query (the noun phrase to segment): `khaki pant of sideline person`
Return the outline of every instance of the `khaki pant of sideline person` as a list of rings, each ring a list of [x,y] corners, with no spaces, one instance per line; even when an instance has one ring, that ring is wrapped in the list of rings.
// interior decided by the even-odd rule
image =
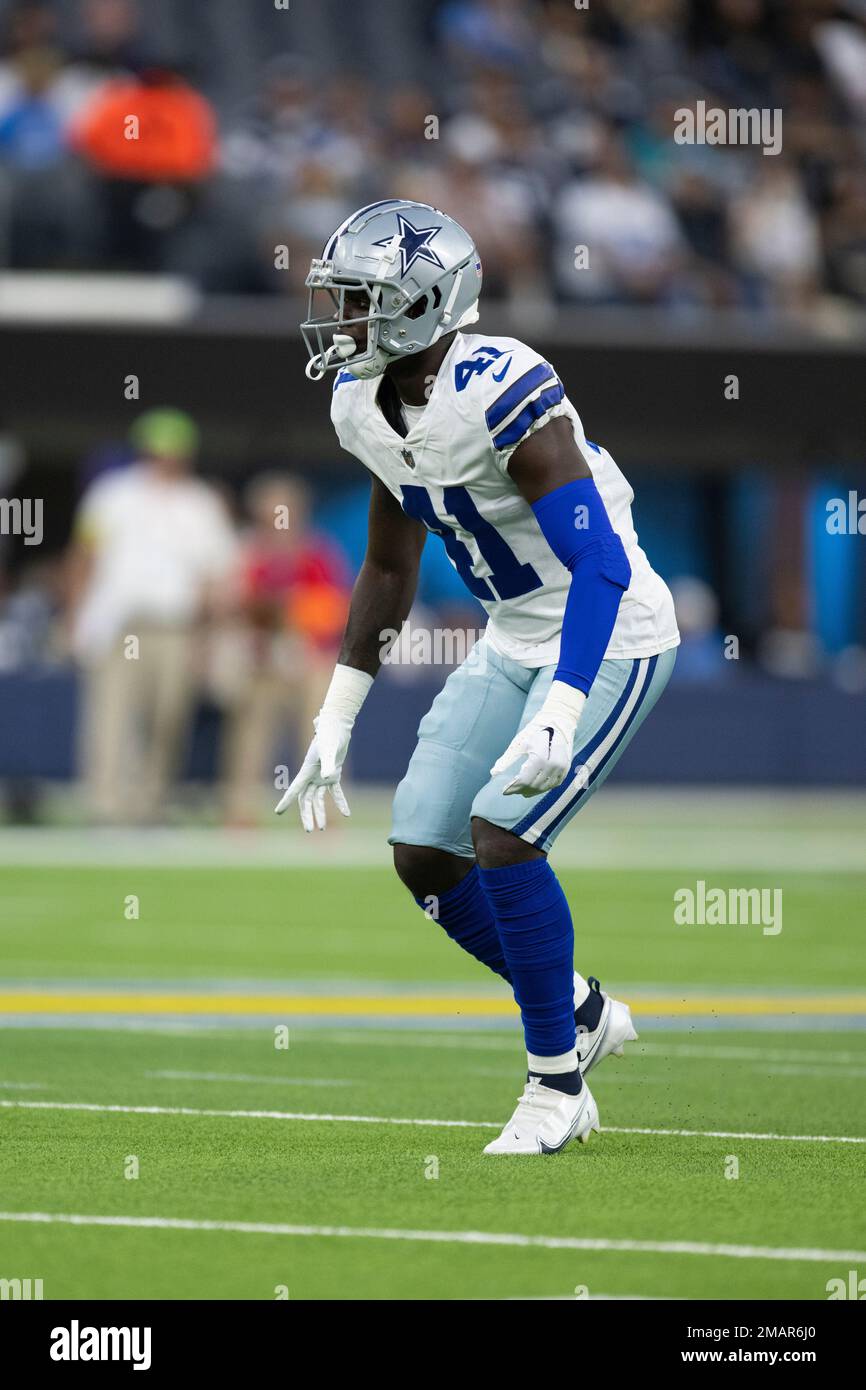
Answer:
[[[231,824],[246,824],[254,821],[261,808],[263,787],[274,787],[274,756],[279,736],[288,723],[294,727],[296,764],[289,770],[292,777],[299,767],[313,734],[313,721],[320,708],[333,672],[333,660],[332,656],[325,661],[313,660],[292,678],[273,668],[256,671],[238,694],[227,716],[225,763],[225,816]]]
[[[127,629],[138,638],[138,657],[126,656],[125,637],[118,638],[111,651],[86,666],[83,688],[84,706],[80,723],[82,735],[82,768],[90,812],[100,820],[153,821],[162,816],[170,783],[176,772],[183,738],[188,726],[194,692],[191,630],[185,627],[152,626],[130,623]]]

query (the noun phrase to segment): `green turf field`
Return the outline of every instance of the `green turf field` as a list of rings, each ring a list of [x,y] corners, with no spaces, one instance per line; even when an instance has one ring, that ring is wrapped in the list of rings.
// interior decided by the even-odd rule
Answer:
[[[42,1278],[46,1298],[494,1298],[599,1296],[825,1298],[827,1280],[866,1272],[865,1142],[865,1118],[866,1034],[851,1015],[862,1006],[862,937],[866,874],[821,870],[706,874],[714,885],[782,887],[785,925],[779,936],[763,936],[760,926],[676,927],[671,894],[696,879],[695,870],[566,870],[562,877],[575,913],[578,965],[636,1004],[641,1040],[623,1061],[607,1060],[590,1078],[606,1132],[553,1158],[487,1158],[480,1150],[507,1118],[522,1084],[522,1045],[505,994],[416,911],[392,876],[375,868],[125,867],[0,868],[0,1013],[0,1278]],[[138,898],[138,919],[125,916],[131,894]]]
[[[7,980],[49,979],[132,980],[273,980],[390,981],[424,985],[425,980],[486,986],[489,977],[416,908],[392,872],[370,869],[134,868],[0,869],[2,975]],[[678,926],[673,921],[673,891],[695,882],[694,872],[561,871],[575,922],[578,964],[601,976],[631,983],[823,988],[863,985],[851,972],[862,949],[866,874],[712,873],[712,886],[780,887],[783,894],[783,930],[776,936],[765,935],[760,926]],[[138,919],[125,918],[128,896],[138,897]]]

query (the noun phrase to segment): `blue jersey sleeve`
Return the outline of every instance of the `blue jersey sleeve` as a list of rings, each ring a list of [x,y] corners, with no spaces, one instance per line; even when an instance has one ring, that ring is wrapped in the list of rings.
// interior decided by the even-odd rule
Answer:
[[[621,540],[612,527],[602,499],[592,478],[580,478],[557,489],[534,502],[532,509],[541,530],[551,548],[572,575],[563,621],[559,660],[555,678],[588,693],[600,666],[611,637],[621,598],[631,581],[631,569]]]

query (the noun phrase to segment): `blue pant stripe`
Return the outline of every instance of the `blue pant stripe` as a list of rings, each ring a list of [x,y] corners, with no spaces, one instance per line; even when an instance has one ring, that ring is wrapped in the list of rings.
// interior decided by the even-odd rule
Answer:
[[[569,772],[561,784],[547,793],[542,799],[513,830],[514,834],[521,836],[534,824],[537,819],[551,808],[575,778],[577,770],[604,740],[616,723],[626,705],[636,681],[640,664],[640,660],[634,660],[625,686],[611,713],[593,738],[575,755]]]
[[[650,661],[646,680],[633,709],[614,743],[591,774],[586,784],[577,794],[558,814],[541,835],[545,838],[554,832],[568,815],[577,808],[582,798],[588,795],[593,785],[616,754],[638,714],[650,688],[658,658],[654,655]]]

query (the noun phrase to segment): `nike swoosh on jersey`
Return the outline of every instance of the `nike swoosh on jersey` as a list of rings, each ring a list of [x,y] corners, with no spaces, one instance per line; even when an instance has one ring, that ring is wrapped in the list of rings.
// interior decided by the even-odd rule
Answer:
[[[502,368],[500,372],[492,372],[491,374],[494,380],[501,382],[509,369],[513,358],[509,358],[506,363]]]

